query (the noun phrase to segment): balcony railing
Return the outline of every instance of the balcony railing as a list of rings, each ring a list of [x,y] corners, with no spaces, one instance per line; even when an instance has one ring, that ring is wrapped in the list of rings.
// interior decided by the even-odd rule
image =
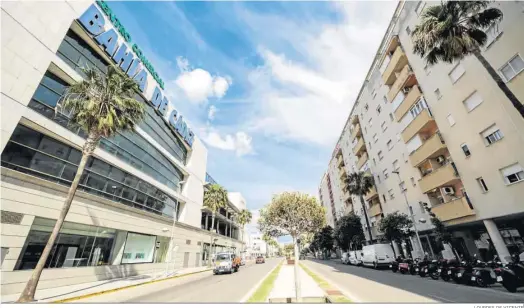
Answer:
[[[397,76],[395,81],[391,87],[387,95],[387,97],[388,101],[392,101],[394,99],[397,94],[404,86],[409,77],[410,77],[414,74],[408,64],[405,64],[402,70],[398,73],[396,73]]]
[[[364,149],[365,145],[363,138],[359,138],[357,143],[353,149],[353,153],[356,155],[357,155]]]
[[[376,216],[381,214],[382,212],[380,205],[381,204],[373,204],[369,209],[369,216],[372,217]]]
[[[388,64],[386,69],[382,75],[383,80],[386,85],[392,85],[396,81],[396,77],[395,73],[396,73],[405,66],[408,62],[407,58],[404,52],[400,46],[398,46],[393,54],[390,58],[389,64]]]
[[[397,109],[395,111],[395,118],[399,120],[404,116],[418,99],[421,95],[420,88],[416,85],[414,85],[409,92]]]
[[[416,134],[423,129],[428,125],[435,122],[433,118],[430,114],[428,109],[424,109],[423,111],[418,114],[414,120],[413,119],[402,132],[401,134],[404,141],[407,142]]]
[[[416,167],[429,158],[432,157],[438,156],[438,154],[444,151],[447,147],[443,140],[438,132],[424,142],[417,150],[410,154],[410,160],[413,166]]]
[[[452,164],[450,163],[445,165],[426,175],[421,179],[419,181],[420,188],[423,193],[428,193],[427,192],[436,188],[445,186],[451,183],[460,179],[458,173]]]
[[[337,167],[344,167],[344,160],[342,155],[338,155],[337,158]]]
[[[467,199],[466,197],[462,197],[457,199],[444,203],[432,206],[431,211],[439,217],[443,221],[447,221],[468,216],[475,215],[475,212],[468,203]]]
[[[361,128],[360,124],[357,123],[354,128],[351,136],[351,140],[352,142],[355,138],[356,137],[361,136]]]
[[[357,169],[360,170],[363,165],[367,162],[368,158],[368,154],[367,153],[363,153],[365,154],[362,154],[357,163]]]
[[[339,177],[343,180],[347,177],[347,173],[345,169],[346,168],[340,168],[339,171]]]
[[[377,196],[378,196],[378,195],[377,191],[375,187],[374,187],[366,194],[365,199],[367,201]]]

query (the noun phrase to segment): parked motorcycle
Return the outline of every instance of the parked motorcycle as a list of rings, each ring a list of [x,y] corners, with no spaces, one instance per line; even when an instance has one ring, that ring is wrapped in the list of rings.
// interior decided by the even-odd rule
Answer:
[[[414,267],[413,260],[409,258],[406,258],[408,259],[404,259],[400,264],[399,262],[399,272],[402,274],[410,273],[414,272]]]
[[[524,264],[522,263],[518,254],[513,254],[510,261],[502,270],[502,284],[509,292],[514,293],[518,290],[516,289],[524,286]]]
[[[488,264],[479,260],[476,260],[474,265],[473,272],[473,276],[470,278],[471,282],[481,287],[486,287],[493,284],[497,282],[497,277],[495,271],[490,267],[486,265]]]
[[[434,280],[438,280],[441,274],[441,264],[447,260],[442,259],[440,260],[432,260],[428,267],[427,268],[427,274]]]
[[[402,258],[400,256],[396,256],[398,257],[389,265],[389,267],[392,271],[392,272],[396,273],[399,269],[399,265],[402,261]]]
[[[440,271],[440,276],[444,281],[448,282],[453,277],[454,277],[460,264],[457,259],[453,259],[449,260],[444,260],[442,261],[439,269]]]
[[[416,259],[412,261],[412,265],[410,270],[410,274],[413,275],[414,275],[418,274],[420,270],[419,265],[420,261],[421,262],[420,258],[414,258]]]
[[[420,277],[425,277],[428,273],[429,270],[428,267],[431,262],[428,257],[427,255],[426,255],[423,260],[418,263],[418,269],[419,269],[418,273]]]

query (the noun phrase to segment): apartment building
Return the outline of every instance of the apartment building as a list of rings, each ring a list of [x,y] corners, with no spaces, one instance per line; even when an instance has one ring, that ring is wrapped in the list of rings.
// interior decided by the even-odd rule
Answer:
[[[337,146],[345,143],[346,130],[351,132],[352,152],[342,152],[349,157],[351,167],[360,171],[369,170],[375,178],[376,190],[366,196],[369,217],[372,222],[379,208],[374,202],[380,202],[382,215],[399,210],[412,215],[421,236],[422,249],[431,254],[435,248],[429,217],[421,204],[427,203],[433,212],[454,232],[454,247],[460,254],[469,255],[477,254],[487,260],[495,254],[503,257],[512,252],[522,252],[524,248],[522,238],[524,231],[522,220],[524,209],[524,193],[521,186],[524,178],[524,121],[475,57],[467,57],[458,63],[427,66],[420,57],[412,53],[411,31],[419,21],[421,12],[433,2],[400,2],[352,110]],[[524,79],[522,72],[524,68],[524,42],[520,32],[524,25],[522,2],[510,1],[492,3],[504,12],[503,23],[487,31],[489,38],[483,54],[519,99],[524,102]],[[450,257],[449,246],[445,254]]]

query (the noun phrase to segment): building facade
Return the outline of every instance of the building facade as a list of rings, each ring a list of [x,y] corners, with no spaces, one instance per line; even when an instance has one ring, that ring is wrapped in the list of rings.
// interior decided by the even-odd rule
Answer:
[[[138,82],[141,91],[135,96],[146,107],[146,115],[135,131],[122,133],[101,141],[87,165],[68,215],[40,279],[39,289],[141,274],[174,270],[205,265],[211,249],[235,250],[242,245],[240,239],[242,231],[232,214],[246,207],[241,194],[230,194],[230,205],[217,219],[216,233],[206,228],[207,211],[202,207],[205,185],[213,180],[206,173],[207,151],[163,92],[164,83],[128,32],[111,10],[110,3],[85,1],[25,2],[2,2],[1,133],[1,198],[2,294],[20,293],[29,278],[58,217],[81,155],[85,134],[70,123],[67,111],[60,108],[59,99],[68,85],[83,80],[82,68],[93,67],[106,74],[108,65],[116,65]]]
[[[438,251],[425,205],[443,221],[454,234],[453,248],[465,256],[476,254],[485,259],[490,259],[496,254],[503,258],[511,253],[524,251],[524,225],[522,221],[524,206],[522,184],[524,177],[524,121],[478,60],[472,56],[452,64],[438,64],[430,67],[417,55],[412,52],[411,32],[419,22],[422,11],[435,2],[407,1],[399,3],[336,147],[338,151],[330,163],[337,159],[347,172],[368,171],[373,175],[376,187],[365,198],[369,220],[375,223],[384,215],[396,211],[404,212],[412,217],[420,234],[423,251],[434,255]],[[524,26],[524,8],[519,1],[493,2],[492,5],[503,11],[504,19],[498,26],[486,30],[488,42],[481,52],[520,101],[524,101],[524,41],[519,33]],[[447,246],[443,254],[448,257],[453,255]],[[354,198],[355,211],[361,204]],[[412,239],[415,250],[420,246]]]

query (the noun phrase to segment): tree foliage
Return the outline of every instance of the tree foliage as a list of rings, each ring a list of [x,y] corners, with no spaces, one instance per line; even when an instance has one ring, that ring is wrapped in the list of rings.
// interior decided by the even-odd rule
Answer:
[[[291,235],[294,239],[298,239],[301,235],[313,232],[324,226],[325,222],[325,210],[318,202],[316,198],[304,193],[296,192],[285,192],[278,195],[273,196],[271,203],[260,210],[259,229],[264,233],[273,237],[277,237],[285,235]]]
[[[207,189],[204,194],[203,206],[208,209],[214,214],[218,212],[220,208],[226,208],[228,203],[227,190],[218,184],[212,184],[207,187]]]
[[[374,186],[374,178],[367,172],[358,172],[349,174],[345,181],[346,186],[350,194],[358,196],[360,200],[366,223],[368,231],[369,238],[372,243],[373,239],[371,230],[364,200],[364,196],[371,191]]]
[[[407,214],[403,213],[399,213],[398,211],[393,213],[388,214],[380,221],[379,226],[379,230],[384,234],[384,238],[390,241],[397,241],[399,242],[412,236],[415,233],[410,229],[413,227],[413,223]]]
[[[323,227],[318,234],[319,246],[320,249],[324,251],[330,251],[333,249],[334,243],[334,231],[332,227],[328,225],[324,227]]]
[[[249,210],[245,209],[242,209],[238,215],[237,218],[238,223],[243,227],[251,222],[252,218],[252,214]]]
[[[349,214],[341,217],[337,222],[335,226],[334,233],[334,237],[336,242],[338,246],[344,249],[349,248],[353,245],[360,245],[365,239],[360,217],[359,217],[353,213]]]

